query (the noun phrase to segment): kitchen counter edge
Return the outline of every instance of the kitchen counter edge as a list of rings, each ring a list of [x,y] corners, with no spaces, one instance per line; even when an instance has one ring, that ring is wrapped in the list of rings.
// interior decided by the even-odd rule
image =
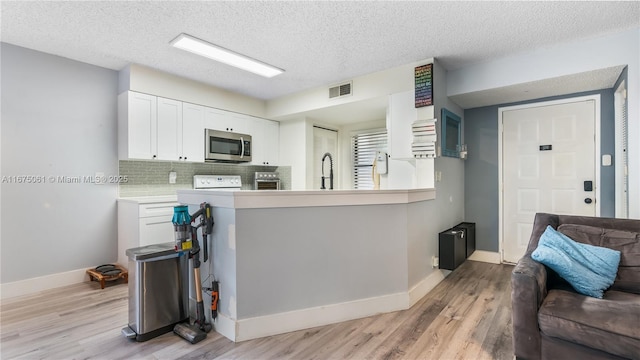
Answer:
[[[196,204],[207,202],[216,207],[240,209],[309,207],[330,206],[347,206],[405,204],[436,199],[435,188],[426,188],[424,189],[389,190],[322,190],[302,191],[290,190],[272,191],[266,190],[238,191],[192,190],[177,190],[178,202],[185,204]]]

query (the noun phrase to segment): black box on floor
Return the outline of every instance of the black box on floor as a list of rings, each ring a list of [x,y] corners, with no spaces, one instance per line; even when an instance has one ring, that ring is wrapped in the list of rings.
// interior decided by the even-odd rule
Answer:
[[[440,233],[439,234],[439,268],[442,269],[453,270],[463,263],[466,258],[466,243],[463,230],[452,228]]]
[[[466,259],[474,252],[476,248],[475,229],[475,223],[466,222],[462,222],[454,227],[453,229],[462,230],[464,231],[464,236],[466,243]]]

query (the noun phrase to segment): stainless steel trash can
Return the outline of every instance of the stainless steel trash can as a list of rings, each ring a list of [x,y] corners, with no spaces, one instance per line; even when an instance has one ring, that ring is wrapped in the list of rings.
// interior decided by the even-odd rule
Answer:
[[[188,319],[188,289],[189,285],[188,266],[188,253],[175,251],[174,242],[166,243],[125,250],[129,260],[129,319],[128,326],[122,329],[123,334],[138,341],[145,341],[165,333],[171,331],[175,325]]]

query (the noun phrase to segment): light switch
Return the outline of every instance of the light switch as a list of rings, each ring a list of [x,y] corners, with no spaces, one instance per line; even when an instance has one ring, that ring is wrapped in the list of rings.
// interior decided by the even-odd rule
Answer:
[[[169,174],[169,184],[175,184],[176,182],[177,177],[177,173],[175,171],[171,171]]]
[[[603,155],[602,156],[602,166],[611,166],[612,164],[612,158],[610,154],[605,154]]]

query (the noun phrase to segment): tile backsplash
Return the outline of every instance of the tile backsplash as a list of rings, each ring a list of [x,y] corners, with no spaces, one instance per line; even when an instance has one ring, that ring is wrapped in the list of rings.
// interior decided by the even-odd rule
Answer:
[[[260,171],[279,171],[281,189],[286,190],[291,189],[291,166],[259,166],[217,163],[194,163],[152,160],[154,161],[136,160],[119,160],[119,176],[127,176],[127,182],[119,184],[119,197],[125,197],[175,195],[177,189],[193,189],[193,175],[240,175],[242,179],[242,190],[252,190],[254,185],[254,173]],[[169,184],[169,175],[170,171],[175,171],[177,175],[176,184]]]

